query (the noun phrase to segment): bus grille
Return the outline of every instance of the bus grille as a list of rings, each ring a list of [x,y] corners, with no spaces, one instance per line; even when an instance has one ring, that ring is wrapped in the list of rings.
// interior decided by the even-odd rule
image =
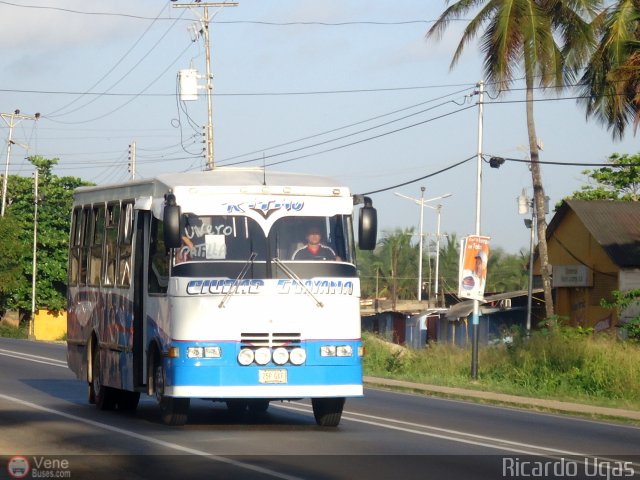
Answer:
[[[241,342],[242,346],[259,347],[269,347],[292,346],[300,345],[301,341],[301,335],[298,333],[276,333],[269,332],[265,333],[241,333]]]

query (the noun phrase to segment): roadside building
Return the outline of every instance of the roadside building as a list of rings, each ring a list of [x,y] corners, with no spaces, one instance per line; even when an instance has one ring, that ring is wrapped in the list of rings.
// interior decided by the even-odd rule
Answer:
[[[616,326],[620,322],[615,311],[601,307],[601,299],[612,300],[612,291],[640,288],[640,202],[627,202],[603,200],[567,200],[562,203],[547,227],[547,239],[550,264],[553,270],[552,282],[555,310],[558,316],[568,318],[571,325],[593,328],[597,331],[605,330]],[[534,267],[534,275],[540,275],[540,262],[537,258]]]

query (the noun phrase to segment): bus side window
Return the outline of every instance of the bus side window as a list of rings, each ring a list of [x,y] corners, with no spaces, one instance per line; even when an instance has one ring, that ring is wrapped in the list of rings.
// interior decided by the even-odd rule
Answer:
[[[92,223],[91,220],[91,207],[84,207],[82,213],[82,218],[81,237],[79,240],[80,249],[79,274],[79,285],[87,285],[89,254],[91,242]]]
[[[132,201],[127,201],[122,203],[122,211],[119,228],[118,241],[118,254],[117,287],[129,287],[131,282],[131,268],[133,228],[134,211]]]
[[[118,234],[118,229],[120,214],[120,207],[119,203],[112,203],[107,205],[105,221],[105,245],[103,262],[105,267],[105,271],[103,277],[105,286],[114,286],[115,282],[117,261],[116,253]]]
[[[78,284],[81,253],[80,248],[82,236],[82,211],[81,207],[76,207],[72,213],[72,223],[70,235],[69,268],[68,266],[68,283],[70,286],[74,286]]]
[[[149,293],[155,293],[164,294],[167,292],[170,264],[170,258],[169,251],[165,246],[164,242],[163,223],[154,217],[152,217],[151,225],[149,253],[148,289]]]
[[[95,205],[93,208],[91,219],[93,226],[90,251],[88,279],[89,286],[100,286],[100,280],[102,268],[104,234],[105,218],[105,209],[104,205]]]

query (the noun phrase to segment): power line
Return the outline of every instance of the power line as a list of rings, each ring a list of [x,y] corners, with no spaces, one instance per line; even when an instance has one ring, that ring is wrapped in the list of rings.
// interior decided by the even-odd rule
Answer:
[[[134,43],[108,71],[81,95],[75,99],[51,113],[48,114],[50,117],[72,105],[97,86],[109,75],[115,70],[143,39],[155,23],[155,19],[145,30]],[[157,45],[157,42],[143,57],[136,65],[107,90],[107,92],[113,88],[139,65]],[[60,115],[64,115],[72,113],[88,105],[100,97],[96,97],[88,103],[80,107]],[[156,20],[162,12],[167,8],[166,4],[160,11],[156,17]],[[161,38],[164,38],[164,34]]]
[[[124,103],[102,115],[93,118],[75,122],[68,122],[52,119],[45,116],[43,117],[56,123],[60,123],[70,125],[74,125],[88,123],[104,118],[116,112],[135,100],[140,96],[148,89],[152,86],[179,60],[187,50],[191,47],[192,43],[190,42],[184,50],[180,52],[178,56],[153,80],[139,93],[134,95],[133,97]]]
[[[364,93],[388,92],[418,90],[442,88],[456,88],[460,87],[471,88],[476,84],[469,83],[465,84],[420,85],[412,86],[371,88],[359,89],[347,89],[304,91],[266,92],[241,92],[213,93],[213,95],[218,97],[239,96],[301,96]],[[132,96],[161,97],[174,96],[174,93],[114,93],[106,91],[100,92],[67,91],[59,90],[32,90],[0,88],[0,92],[11,93],[43,94],[50,95],[76,95],[99,96]]]
[[[376,135],[352,142],[327,149],[312,153],[296,157],[267,164],[264,166],[273,166],[290,162],[334,151],[377,139],[428,123],[469,109],[475,107],[475,105],[470,105],[465,107],[419,122]],[[229,164],[228,166],[238,165],[258,161],[263,161],[264,159],[282,155],[296,151],[302,150],[302,148],[290,151],[278,153]],[[311,148],[318,145],[313,145],[305,148]]]
[[[393,120],[345,135],[313,144],[286,151],[263,156],[259,158],[255,158],[245,161],[248,162],[262,160],[292,153],[323,145],[361,134],[369,131],[389,125],[426,112],[452,102],[451,100],[440,104]],[[426,121],[411,125],[408,128],[426,123],[428,121],[432,121],[432,118]],[[385,135],[403,130],[404,128],[382,134]],[[467,109],[466,108],[449,113],[451,114]],[[369,139],[379,138],[377,137],[370,137]],[[234,164],[245,163],[243,162],[239,162]]]
[[[466,88],[449,94],[398,109],[363,120],[355,122],[318,133],[310,135],[283,143],[241,154],[219,160],[222,162],[237,159],[245,156],[252,155],[271,150],[303,141],[315,138],[356,126],[388,116],[415,108],[451,96],[459,94],[468,89]]]
[[[18,4],[6,1],[0,1],[0,4],[21,8],[41,10],[49,10],[75,14],[97,16],[104,16],[119,17],[143,20],[175,20],[175,18],[167,17],[169,18],[153,18],[130,14],[111,12],[95,12],[83,11],[65,8],[39,5],[32,5]]]
[[[568,162],[546,161],[538,160],[537,163],[541,164],[557,166],[573,166],[596,167],[625,168],[623,167],[640,167],[640,164],[623,164],[601,163],[573,162]],[[483,160],[487,161],[484,157],[488,157],[493,158],[502,159],[506,161],[531,164],[533,160],[527,159],[522,159],[512,158],[497,156],[493,156],[486,154],[483,155]]]
[[[473,159],[477,158],[477,154],[474,155],[437,171],[418,178],[413,179],[402,183],[364,193],[363,195],[371,195],[383,192],[401,187],[435,176],[457,167]]]

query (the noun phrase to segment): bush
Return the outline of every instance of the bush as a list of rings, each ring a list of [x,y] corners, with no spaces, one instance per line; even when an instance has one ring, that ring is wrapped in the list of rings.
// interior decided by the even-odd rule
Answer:
[[[27,329],[28,327],[26,323],[22,323],[18,328],[1,324],[0,325],[0,337],[16,338],[27,339],[28,335]]]
[[[613,336],[604,334],[592,335],[588,330],[565,327],[551,321],[548,328],[534,332],[528,338],[513,331],[513,342],[480,347],[478,381],[473,383],[473,388],[520,395],[589,401],[604,404],[612,403],[635,407],[640,406],[640,347],[637,342],[621,342]],[[363,366],[366,374],[448,386],[470,387],[471,349],[443,344],[432,344],[427,348],[418,351],[410,350],[385,342],[370,334],[364,334],[362,338],[367,348]]]

